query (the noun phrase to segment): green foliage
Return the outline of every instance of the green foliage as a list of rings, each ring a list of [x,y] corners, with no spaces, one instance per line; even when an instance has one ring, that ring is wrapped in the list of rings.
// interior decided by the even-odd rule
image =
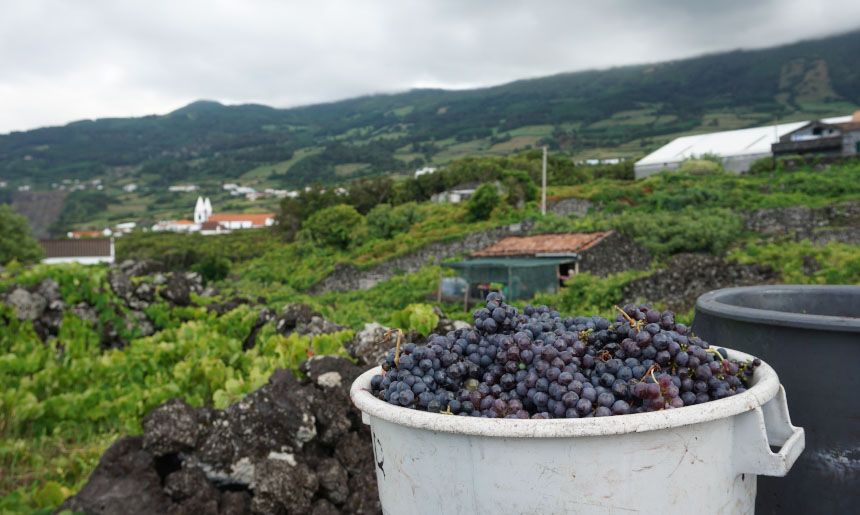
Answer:
[[[506,194],[505,199],[510,205],[519,207],[526,202],[535,199],[538,193],[538,189],[534,182],[526,172],[519,170],[505,170],[501,175],[501,182]]]
[[[401,329],[405,332],[413,330],[417,331],[421,335],[429,335],[435,328],[438,324],[439,318],[434,312],[432,306],[427,304],[410,304],[405,308],[394,313],[391,322],[393,326]]]
[[[221,235],[202,235],[198,233],[186,234],[167,232],[133,232],[116,239],[117,262],[127,259],[152,259],[160,261],[170,269],[179,269],[186,270],[210,255],[221,256],[228,259],[234,264],[244,262],[260,256],[266,252],[283,244],[282,236],[271,227],[249,230],[241,230]]]
[[[603,278],[593,276],[588,272],[573,275],[565,284],[568,286],[555,295],[539,294],[531,302],[536,305],[543,304],[555,307],[564,313],[574,313],[586,316],[600,315],[614,320],[613,306],[623,302],[623,287],[632,280],[649,275],[650,271],[629,270]]]
[[[31,235],[30,229],[26,218],[15,213],[9,205],[0,203],[0,265],[4,265],[14,260],[24,263],[37,262],[43,257],[44,253],[42,248],[39,244]]]
[[[356,232],[364,223],[364,217],[349,205],[339,204],[319,211],[310,216],[303,225],[303,230],[311,241],[319,245],[330,246],[339,249],[345,249],[356,239]]]
[[[271,324],[261,331],[254,346],[243,352],[243,342],[256,322],[257,314],[250,306],[242,306],[220,317],[194,306],[170,310],[164,303],[155,303],[146,311],[163,330],[150,337],[140,338],[132,331],[126,334],[130,342],[124,349],[102,350],[95,327],[66,312],[58,337],[43,344],[33,330],[32,321],[18,321],[13,308],[0,303],[0,467],[5,473],[0,478],[0,511],[31,511],[37,507],[53,508],[83,484],[105,448],[121,433],[139,434],[141,417],[163,401],[178,396],[197,406],[207,404],[222,408],[263,385],[276,367],[296,370],[312,354],[347,355],[342,343],[353,337],[352,330],[313,338],[277,335]],[[110,306],[114,300],[104,282],[107,268],[70,265],[48,267],[41,265],[11,277],[3,276],[0,288],[13,283],[33,284],[48,276],[57,281],[64,299],[71,304],[83,301],[95,306],[108,323],[117,315]]]
[[[612,218],[609,222],[613,228],[633,237],[636,241],[645,245],[655,254],[664,256],[682,252],[698,252],[719,253],[723,251],[740,235],[743,228],[744,218],[726,209],[714,208],[699,209],[688,207],[676,212],[658,212],[650,216],[643,216],[634,212],[626,212]]]
[[[549,214],[536,223],[535,233],[587,232],[600,230],[615,229],[631,237],[636,241],[648,247],[654,255],[662,257],[682,252],[694,252],[721,253],[742,234],[744,218],[728,209],[718,208],[705,208],[699,209],[689,206],[676,211],[659,211],[648,213],[640,209],[631,209],[615,215],[582,217],[581,218],[561,217]]]
[[[477,188],[475,192],[468,200],[467,205],[468,219],[471,221],[485,220],[489,218],[494,208],[499,204],[500,200],[496,185],[491,183],[484,183]]]
[[[209,254],[191,268],[200,274],[205,284],[214,281],[218,281],[225,278],[230,271],[232,264],[228,259],[213,254]]]
[[[421,209],[416,203],[410,202],[396,207],[386,204],[380,204],[371,209],[366,218],[366,222],[368,229],[368,238],[375,239],[389,239],[398,234],[408,232],[413,225],[423,220],[426,215],[426,210]]]
[[[682,173],[693,175],[702,175],[719,173],[724,171],[720,163],[709,159],[698,158],[700,159],[690,158],[684,160],[680,165],[678,171]]]
[[[831,242],[824,246],[813,245],[807,240],[797,242],[788,240],[782,241],[749,244],[730,253],[729,257],[743,263],[757,263],[770,265],[782,274],[782,282],[789,284],[837,284],[860,285],[860,247],[839,242]]]
[[[775,163],[773,157],[764,157],[757,160],[751,164],[749,169],[749,173],[754,175],[758,175],[766,173],[771,172],[775,169]]]

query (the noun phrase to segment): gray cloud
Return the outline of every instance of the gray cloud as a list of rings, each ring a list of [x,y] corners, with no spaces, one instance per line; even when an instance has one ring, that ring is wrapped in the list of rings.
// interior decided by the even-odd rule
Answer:
[[[68,122],[76,119],[163,113],[202,97],[230,103],[255,102],[284,107],[418,87],[471,88],[568,71],[668,60],[739,48],[765,47],[860,28],[860,3],[850,0],[833,0],[820,5],[798,0],[687,2],[617,0],[613,2],[515,1],[351,1],[287,2],[272,0],[220,1],[200,0],[94,1],[32,0],[4,3],[0,27],[0,133]]]

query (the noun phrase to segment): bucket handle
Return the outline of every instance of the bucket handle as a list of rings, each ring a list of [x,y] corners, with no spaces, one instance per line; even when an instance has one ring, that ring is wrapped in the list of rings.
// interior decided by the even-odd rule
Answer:
[[[805,429],[791,425],[784,387],[780,385],[775,397],[765,404],[735,417],[734,436],[734,461],[737,474],[751,474],[782,477],[787,474],[805,447]],[[772,452],[769,446],[782,446],[777,453]]]

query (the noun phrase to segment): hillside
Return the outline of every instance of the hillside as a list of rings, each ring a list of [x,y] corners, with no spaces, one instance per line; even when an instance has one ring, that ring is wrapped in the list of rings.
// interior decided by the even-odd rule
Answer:
[[[119,239],[117,260],[136,259],[118,266],[44,265],[29,267],[12,262],[0,271],[0,471],[0,513],[51,513],[65,499],[81,490],[107,448],[122,437],[150,431],[142,421],[160,403],[179,396],[199,411],[227,408],[265,384],[277,369],[288,368],[300,374],[312,354],[358,355],[357,349],[380,336],[364,327],[369,321],[426,334],[439,321],[433,306],[448,319],[472,320],[460,303],[427,306],[439,281],[439,260],[426,260],[417,272],[400,272],[370,288],[313,295],[307,291],[343,264],[365,271],[440,242],[453,242],[476,232],[516,222],[535,221],[538,233],[616,229],[649,248],[655,259],[651,270],[630,270],[606,277],[577,273],[558,294],[539,294],[528,302],[551,305],[569,313],[612,315],[612,306],[644,299],[659,309],[675,309],[685,325],[691,318],[692,301],[704,291],[727,286],[767,283],[860,284],[860,164],[854,161],[819,170],[811,166],[744,175],[718,173],[709,175],[659,174],[637,181],[601,177],[550,189],[552,199],[586,198],[593,207],[585,215],[541,215],[533,199],[518,208],[502,202],[482,222],[471,221],[463,204],[408,203],[393,208],[386,206],[356,220],[345,247],[316,238],[314,223],[306,227],[309,233],[286,244],[275,230],[241,231],[224,236],[137,233]],[[202,265],[210,255],[228,258],[226,275],[215,276]],[[475,165],[486,169],[498,159],[485,157]],[[310,444],[309,454],[328,449]],[[317,434],[324,439],[326,426],[320,424]],[[191,267],[200,274],[177,270]]]
[[[276,109],[260,105],[225,106],[213,101],[199,101],[163,116],[91,120],[0,136],[0,180],[9,182],[7,189],[24,184],[42,190],[101,178],[114,215],[140,218],[142,212],[157,214],[191,209],[164,194],[168,185],[194,181],[207,193],[219,191],[222,182],[238,182],[258,188],[297,188],[314,182],[337,183],[368,175],[406,174],[426,164],[443,165],[466,155],[504,155],[545,144],[554,152],[578,157],[638,156],[681,134],[739,128],[781,120],[795,120],[851,113],[860,103],[860,71],[856,66],[860,43],[860,31],[843,35],[764,50],[730,52],[671,62],[571,73],[520,81],[494,87],[462,91],[416,90],[399,94],[370,96],[291,109]],[[132,182],[139,190],[127,194],[120,188]]]

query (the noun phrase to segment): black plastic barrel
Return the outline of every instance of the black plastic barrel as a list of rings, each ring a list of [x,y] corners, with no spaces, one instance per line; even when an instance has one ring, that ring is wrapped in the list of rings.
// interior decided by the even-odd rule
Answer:
[[[694,334],[713,344],[737,349],[762,358],[775,369],[785,387],[793,424],[806,430],[806,449],[785,478],[758,477],[757,514],[784,513],[856,513],[860,504],[860,368],[860,286],[780,285],[722,289],[703,294],[697,301],[692,329]]]

